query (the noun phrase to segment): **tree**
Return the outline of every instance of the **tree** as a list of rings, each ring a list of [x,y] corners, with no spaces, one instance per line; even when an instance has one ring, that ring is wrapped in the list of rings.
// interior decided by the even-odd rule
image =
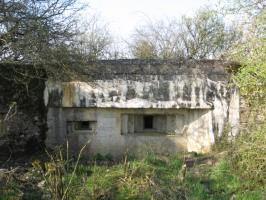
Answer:
[[[205,10],[201,10],[193,17],[183,17],[181,25],[181,40],[184,47],[184,54],[186,57],[199,59],[210,58],[217,58],[221,57],[224,53],[226,51],[230,48],[239,37],[240,33],[236,29],[231,26],[226,26],[224,21],[222,17],[216,11],[207,9]]]
[[[131,50],[134,57],[141,59],[148,59],[157,58],[157,54],[156,47],[152,44],[148,42],[150,41],[142,40],[137,40],[133,46],[132,44]]]
[[[45,1],[23,0],[13,0],[9,1],[3,0],[0,3],[0,13],[1,53],[1,59],[11,59],[17,61],[24,61],[29,60],[31,61],[37,59],[37,55],[44,50],[58,46],[67,42],[71,42],[73,36],[77,34],[75,17],[74,13],[76,13],[83,7],[76,7],[76,0],[51,0]]]
[[[113,38],[110,33],[106,24],[101,26],[99,24],[99,20],[95,15],[89,22],[85,22],[84,26],[86,27],[86,30],[81,34],[76,37],[76,42],[73,42],[72,49],[80,55],[85,59],[89,60],[102,59],[106,59],[112,57],[113,50],[112,48],[113,42]]]
[[[77,3],[79,0],[49,0],[45,1],[27,0],[0,0],[0,62],[5,64],[0,69],[0,76],[6,79],[15,81],[26,85],[32,78],[44,78],[45,75],[55,79],[62,78],[74,78],[77,72],[82,72],[83,68],[88,60],[92,60],[112,57],[118,55],[113,47],[113,39],[106,25],[99,26],[99,18],[95,16],[89,16],[86,20],[82,20],[80,16],[81,12],[87,5]]]
[[[263,10],[265,10],[266,8],[266,1],[264,0],[232,0],[224,2],[225,6],[226,7],[221,9],[224,9],[230,13],[238,14],[242,14],[250,16],[252,18],[246,18],[247,20],[251,19],[250,20],[256,16],[258,16],[262,14]]]
[[[133,57],[138,58],[156,58],[167,59],[185,57],[180,50],[180,30],[179,24],[175,21],[160,21],[154,22],[148,21],[146,25],[142,27],[136,28],[135,32],[133,35],[133,41],[128,45],[131,53]]]
[[[9,74],[9,78],[11,79],[17,76],[25,79],[31,76],[36,77],[42,77],[44,72],[51,75],[57,76],[69,67],[66,65],[76,59],[72,56],[74,53],[70,47],[75,36],[81,32],[78,31],[76,21],[78,13],[85,7],[83,5],[78,4],[77,0],[49,0],[45,1],[25,0],[0,0],[0,59],[2,63],[7,62],[11,63],[28,64],[34,66],[29,73],[28,67],[20,68],[14,67],[13,73]],[[6,69],[1,69],[1,73]]]
[[[235,82],[239,87],[241,91],[242,96],[253,106],[266,107],[265,100],[266,102],[266,34],[266,1],[254,0],[239,0],[234,6],[231,10],[238,8],[239,11],[243,12],[244,15],[248,13],[249,17],[244,23],[245,24],[243,32],[244,34],[242,39],[227,54],[228,59],[234,60],[240,63],[242,66],[238,72],[235,77]],[[259,109],[262,111],[264,109]]]
[[[133,42],[129,45],[133,56],[136,57],[144,53],[155,58],[161,58],[165,59],[170,58],[175,58],[179,59],[186,58],[202,59],[207,58],[219,58],[226,50],[230,48],[240,35],[238,31],[231,26],[226,26],[221,16],[216,11],[208,9],[202,9],[193,17],[188,17],[184,16],[180,22],[175,20],[166,23],[162,21],[154,23],[148,22],[146,26],[136,29]]]

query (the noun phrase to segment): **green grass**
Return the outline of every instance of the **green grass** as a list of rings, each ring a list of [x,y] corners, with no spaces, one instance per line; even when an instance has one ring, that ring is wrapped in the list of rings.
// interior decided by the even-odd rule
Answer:
[[[248,180],[244,180],[239,177],[232,172],[228,163],[224,160],[221,160],[213,166],[204,166],[205,168],[203,172],[198,175],[191,173],[187,176],[186,181],[186,185],[189,189],[190,194],[188,199],[193,199],[197,200],[206,199],[217,200],[215,199],[223,200],[227,200],[232,198],[242,200],[263,200],[265,193],[263,188],[258,187],[257,189],[249,190],[246,189],[248,184],[250,184]],[[200,166],[195,166],[198,168]]]
[[[208,164],[197,164],[187,170],[184,181],[179,178],[180,171],[184,163],[181,155],[165,156],[157,156],[153,154],[148,154],[144,159],[138,159],[131,157],[112,164],[106,164],[106,160],[112,160],[110,157],[106,158],[99,155],[96,158],[103,163],[92,162],[89,164],[79,164],[74,177],[69,199],[73,199],[110,200],[164,200],[180,200],[226,200],[230,199],[243,200],[263,200],[265,193],[262,187],[249,187],[249,181],[241,179],[232,171],[229,162],[223,159],[219,159],[214,165]],[[5,199],[23,199],[17,197],[15,191],[12,192],[12,187],[21,185],[13,179],[12,186],[9,192],[1,193],[0,200]],[[36,195],[33,190],[24,193],[24,199],[36,199]],[[195,158],[201,157],[203,155],[197,155]],[[70,175],[66,175],[66,181]]]
[[[105,196],[109,198],[116,199],[147,199],[146,196],[147,196],[145,191],[146,187],[147,177],[151,176],[153,172],[153,168],[145,163],[141,161],[130,161],[125,164],[124,163],[109,167],[103,166],[93,166],[92,169],[93,173],[91,177],[89,177],[88,182],[88,186],[89,190],[93,196],[96,200],[99,196]]]
[[[178,192],[178,183],[177,176],[182,164],[182,161],[176,157],[167,157],[161,158],[151,154],[144,159],[133,159],[126,161],[122,161],[121,163],[111,166],[101,166],[95,165],[88,168],[88,171],[92,171],[92,175],[88,179],[87,185],[91,195],[92,199],[124,199],[159,199],[163,198],[168,199]]]

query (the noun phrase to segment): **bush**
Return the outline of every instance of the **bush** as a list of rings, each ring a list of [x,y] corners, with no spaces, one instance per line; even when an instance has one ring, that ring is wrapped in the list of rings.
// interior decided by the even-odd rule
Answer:
[[[242,135],[237,139],[230,153],[231,156],[228,157],[234,170],[238,175],[246,180],[250,180],[248,182],[252,184],[247,187],[266,186],[266,125],[260,125],[262,126],[253,127],[249,132]]]

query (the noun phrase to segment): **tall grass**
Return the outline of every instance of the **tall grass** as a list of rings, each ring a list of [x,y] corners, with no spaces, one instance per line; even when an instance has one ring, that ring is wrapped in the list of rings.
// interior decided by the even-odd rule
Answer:
[[[87,185],[91,194],[90,199],[140,199],[185,199],[185,192],[179,183],[178,174],[182,164],[182,160],[177,157],[160,157],[153,154],[148,154],[144,159],[129,159],[125,156],[124,160],[117,164],[109,167],[105,166],[96,166],[91,167],[92,172],[92,176],[89,177]]]
[[[76,177],[76,173],[82,153],[90,141],[88,141],[80,150],[78,154],[77,158],[75,162],[70,162],[69,159],[68,143],[67,142],[66,156],[63,155],[63,151],[61,147],[58,147],[54,152],[50,153],[47,150],[47,153],[49,160],[45,162],[42,162],[36,159],[32,164],[34,168],[40,176],[44,182],[45,187],[48,191],[50,195],[51,199],[58,200],[64,200],[68,199],[72,195],[69,193],[73,192],[74,187],[73,182]]]

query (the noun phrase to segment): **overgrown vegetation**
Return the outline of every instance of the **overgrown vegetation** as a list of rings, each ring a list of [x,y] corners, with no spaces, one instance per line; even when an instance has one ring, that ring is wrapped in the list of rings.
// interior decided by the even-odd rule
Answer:
[[[188,154],[181,154],[169,156],[157,156],[153,154],[148,154],[143,158],[135,158],[131,156],[125,156],[119,160],[114,160],[108,155],[104,156],[98,155],[87,161],[83,160],[78,166],[73,161],[67,164],[69,168],[62,167],[63,162],[46,161],[45,173],[46,179],[35,170],[40,170],[39,166],[36,167],[36,162],[33,162],[33,167],[29,167],[23,174],[30,177],[28,180],[21,180],[22,174],[18,175],[15,171],[6,173],[6,178],[0,180],[5,180],[5,186],[0,195],[0,199],[70,199],[114,200],[135,199],[141,200],[159,199],[188,200],[195,199],[199,200],[206,199],[233,199],[262,200],[265,194],[265,188],[261,185],[254,184],[254,180],[249,177],[243,177],[236,171],[232,167],[231,163],[223,155],[215,156],[212,155],[204,156]],[[66,183],[72,178],[72,182],[65,197],[62,189],[62,195],[58,195],[60,191],[55,191],[55,188],[60,188],[61,184],[51,185],[51,181],[56,182],[56,178]],[[30,189],[29,184],[35,184],[35,188]],[[56,169],[60,169],[60,173],[50,173],[55,171]],[[42,163],[37,163],[38,166]]]
[[[132,41],[129,45],[129,49],[134,58],[147,59],[153,58],[160,59],[177,59],[181,60],[186,59],[196,59],[219,58],[241,37],[241,31],[231,25],[226,24],[222,15],[214,9],[205,8],[198,11],[193,17],[183,16],[181,20],[177,19],[170,21],[160,20],[162,21],[147,21],[145,25],[140,27],[137,27],[132,37]]]
[[[244,14],[249,16],[249,20],[246,24],[246,36],[230,53],[233,55],[228,58],[238,61],[242,66],[234,77],[234,83],[239,87],[242,98],[242,103],[246,106],[242,117],[247,118],[245,123],[241,128],[240,134],[236,141],[229,149],[229,154],[228,159],[234,171],[240,177],[248,181],[246,187],[248,188],[252,188],[260,186],[266,188],[266,128],[265,124],[266,118],[266,42],[266,9],[266,1],[239,1],[236,5],[239,10],[244,12]]]
[[[266,92],[266,29],[265,24],[266,16],[265,9],[266,5],[265,1],[237,0],[231,11],[241,11],[249,16],[249,21],[243,25],[243,38],[239,38],[238,43],[230,47],[228,58],[239,62],[242,66],[233,78],[233,83],[239,87],[247,112],[247,122],[241,129],[239,136],[233,142],[225,138],[216,146],[212,155],[201,156],[197,155],[183,154],[168,156],[157,156],[153,154],[149,154],[140,159],[125,155],[121,160],[115,160],[109,155],[104,156],[98,155],[86,161],[64,159],[62,155],[56,152],[55,156],[46,157],[40,160],[21,164],[9,169],[0,171],[0,199],[118,199],[214,199],[231,199],[258,200],[265,199],[266,193]],[[52,43],[40,41],[58,39],[50,36],[46,30],[55,23],[55,18],[51,17],[47,27],[42,24],[42,14],[53,12],[53,10],[44,10],[42,1],[35,4],[34,1],[0,1],[2,10],[0,18],[8,20],[1,24],[0,44],[2,61],[12,61],[11,64],[32,60],[46,61],[52,58],[60,62],[60,69],[53,68],[53,72],[57,75],[63,71],[66,58],[69,52],[64,53],[68,46],[60,39],[48,48],[40,48]],[[194,38],[196,42],[202,40],[208,49],[209,45],[205,41],[212,42],[215,52],[199,50],[198,46],[202,47],[201,43],[193,43],[192,39],[188,39],[193,54],[187,57],[202,58],[219,54],[226,49],[223,41],[224,35],[218,35],[218,44],[215,37],[210,41],[205,29],[201,30],[201,26],[196,26],[199,22],[186,19],[186,23],[191,35],[202,33],[204,37]],[[159,57],[157,47],[141,37],[136,46],[139,51],[136,57],[158,57],[167,58],[167,55],[175,50],[174,46],[164,46]],[[15,75],[4,70],[0,75],[7,79],[23,84],[30,80],[32,74],[26,74],[16,68]],[[219,33],[224,30],[223,24],[219,24],[219,18],[214,18],[218,29],[214,29]],[[44,78],[42,72],[33,70],[34,77]],[[21,15],[15,15],[8,18],[5,14],[17,12],[22,10]],[[206,16],[202,15],[203,19],[211,20],[213,12]],[[61,3],[59,5],[69,7],[63,1],[49,1]],[[171,44],[177,38],[167,37]],[[12,4],[16,5],[9,7],[15,10],[7,10],[7,5]],[[86,52],[86,48],[82,45],[80,51]],[[3,161],[0,166],[5,166],[7,162]],[[172,36],[172,31],[164,34]],[[162,41],[162,44],[168,44],[169,41]],[[71,0],[69,6],[76,2]],[[33,53],[33,49],[41,50]],[[54,13],[54,17],[61,14]],[[65,40],[71,36],[67,34]],[[45,71],[49,73],[50,67]],[[95,48],[90,43],[89,47]],[[56,65],[44,65],[54,67]],[[36,8],[38,13],[33,12]],[[32,29],[36,32],[28,31]],[[219,44],[221,48],[217,50]]]

